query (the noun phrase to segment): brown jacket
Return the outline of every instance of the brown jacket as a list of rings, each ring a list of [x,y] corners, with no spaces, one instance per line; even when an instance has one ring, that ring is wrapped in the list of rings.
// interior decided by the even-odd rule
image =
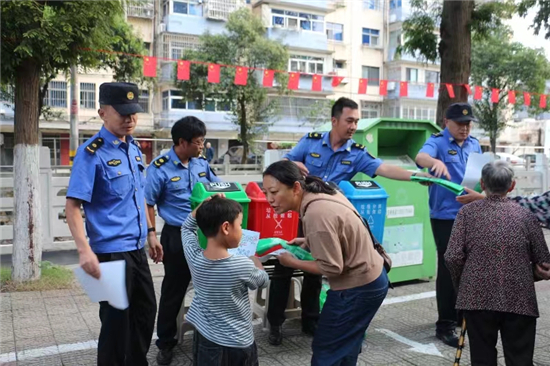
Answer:
[[[356,215],[356,211],[352,204],[340,193],[334,195],[305,193],[303,197],[300,212],[306,243],[319,264],[321,272],[328,278],[332,290],[341,290],[353,288],[365,285],[375,280],[380,276],[383,266],[383,259],[374,248],[369,234],[360,218]],[[322,197],[324,200],[311,201]]]

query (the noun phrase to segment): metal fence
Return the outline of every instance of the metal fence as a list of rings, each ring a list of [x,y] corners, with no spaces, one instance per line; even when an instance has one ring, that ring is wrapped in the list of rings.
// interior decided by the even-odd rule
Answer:
[[[40,180],[43,228],[43,251],[74,249],[74,243],[66,221],[65,212],[65,200],[70,174],[70,168],[65,166],[50,166],[49,151],[48,147],[41,147]],[[14,207],[13,192],[13,168],[4,166],[0,170],[0,254],[11,253],[11,241],[13,237],[13,211]],[[530,163],[525,166],[515,166],[517,185],[511,195],[527,195],[540,194],[549,190],[549,169],[547,157],[542,154],[537,154],[535,164]],[[245,185],[249,182],[261,180],[262,165],[252,164],[238,165],[226,163],[212,166],[223,180],[227,181],[238,182]],[[267,165],[280,159],[282,154],[276,150],[269,150],[264,159]],[[156,228],[159,233],[163,225],[163,220],[156,216]]]

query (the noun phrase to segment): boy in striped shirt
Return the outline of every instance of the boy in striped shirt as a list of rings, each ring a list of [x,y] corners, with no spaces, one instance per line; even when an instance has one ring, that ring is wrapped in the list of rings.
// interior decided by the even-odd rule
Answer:
[[[254,338],[252,323],[252,313],[248,291],[266,287],[269,279],[257,257],[247,257],[229,254],[228,249],[238,247],[242,234],[241,224],[243,219],[242,208],[236,201],[228,199],[219,194],[206,200],[188,216],[182,227],[182,241],[185,255],[191,272],[195,294],[186,318],[195,328],[193,352],[194,366],[228,365],[251,366],[258,365],[257,347]],[[197,233],[198,226],[208,240],[207,249],[203,251],[199,244]]]

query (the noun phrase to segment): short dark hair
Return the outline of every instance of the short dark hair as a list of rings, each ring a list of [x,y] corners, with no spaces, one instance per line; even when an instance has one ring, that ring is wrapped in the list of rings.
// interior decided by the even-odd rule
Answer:
[[[301,172],[295,163],[287,160],[282,160],[272,164],[264,171],[263,176],[264,177],[268,175],[273,177],[283,184],[290,188],[293,188],[295,182],[299,182],[302,187],[306,192],[313,193],[322,193],[330,195],[335,195],[336,191],[320,178],[315,176],[308,176],[304,178]]]
[[[204,235],[208,238],[216,236],[220,229],[221,225],[225,222],[233,223],[237,218],[239,214],[243,212],[242,206],[237,202],[228,198],[218,197],[213,197],[213,198],[203,203],[197,211],[196,216],[197,224]]]
[[[331,117],[333,117],[338,119],[341,115],[343,111],[344,108],[357,109],[359,108],[358,104],[354,101],[350,99],[345,97],[342,97],[337,100],[336,101],[332,107],[331,112]]]
[[[191,142],[195,138],[200,137],[204,137],[206,134],[206,127],[204,123],[199,119],[193,116],[187,116],[177,121],[173,126],[171,130],[171,134],[174,145],[178,145],[180,139],[183,139],[184,141]]]

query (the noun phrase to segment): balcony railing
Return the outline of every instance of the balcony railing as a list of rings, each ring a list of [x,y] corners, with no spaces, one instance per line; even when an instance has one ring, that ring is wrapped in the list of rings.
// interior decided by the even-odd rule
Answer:
[[[127,15],[133,17],[152,19],[154,15],[154,0],[144,0],[140,2],[132,4],[127,7]]]

